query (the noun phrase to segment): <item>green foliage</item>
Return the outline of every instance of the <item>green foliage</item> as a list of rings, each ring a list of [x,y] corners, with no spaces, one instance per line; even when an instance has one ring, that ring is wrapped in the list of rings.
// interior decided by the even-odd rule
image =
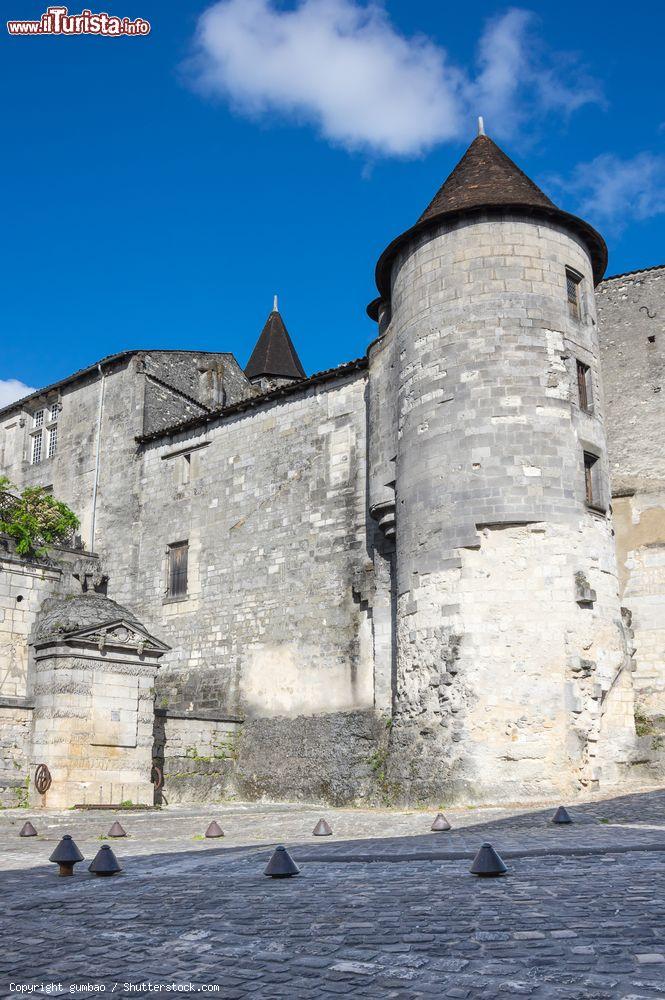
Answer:
[[[0,503],[0,531],[12,537],[16,542],[16,550],[22,556],[43,557],[47,554],[49,545],[56,545],[66,540],[78,529],[80,522],[76,516],[65,503],[56,499],[42,487],[26,487],[18,498],[11,497],[10,502]],[[4,475],[0,480],[0,500],[15,488]]]
[[[127,809],[131,808],[135,805],[131,799],[129,800],[123,800],[120,804],[120,808]]]
[[[24,784],[14,790],[16,798],[16,808],[28,808],[29,804],[29,784],[30,778],[28,774],[25,779]]]
[[[656,731],[652,720],[639,705],[636,705],[634,711],[634,716],[636,732],[637,736],[640,737],[654,735]]]

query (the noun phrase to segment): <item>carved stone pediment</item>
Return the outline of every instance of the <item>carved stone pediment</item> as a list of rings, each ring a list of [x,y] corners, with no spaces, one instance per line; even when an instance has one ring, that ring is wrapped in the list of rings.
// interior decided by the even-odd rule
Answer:
[[[162,653],[168,650],[168,646],[153,636],[135,622],[130,620],[121,619],[98,624],[93,627],[67,632],[66,641],[78,644],[83,641],[94,643],[101,652],[107,647],[120,648],[136,651],[141,655],[146,651],[158,652]]]

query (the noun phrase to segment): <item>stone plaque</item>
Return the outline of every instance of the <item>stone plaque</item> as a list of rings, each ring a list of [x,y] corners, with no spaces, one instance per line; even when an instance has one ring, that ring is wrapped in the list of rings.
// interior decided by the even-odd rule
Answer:
[[[138,696],[138,677],[117,673],[98,672],[94,676],[92,690],[91,736],[90,745],[97,746],[132,747],[137,746]]]

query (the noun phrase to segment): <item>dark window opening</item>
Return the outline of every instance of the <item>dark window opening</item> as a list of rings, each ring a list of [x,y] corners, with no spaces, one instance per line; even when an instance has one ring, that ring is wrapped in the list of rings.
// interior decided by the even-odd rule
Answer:
[[[578,321],[581,319],[581,294],[582,276],[570,268],[566,268],[566,280],[567,296],[569,312],[572,318]]]
[[[576,364],[577,369],[578,396],[580,408],[586,412],[593,412],[593,392],[592,373],[590,367],[578,360]]]
[[[584,451],[585,494],[587,506],[600,510],[605,510],[602,493],[601,464],[598,456]]]
[[[169,546],[168,555],[168,596],[172,597],[186,595],[187,589],[188,547],[187,541],[173,544]]]

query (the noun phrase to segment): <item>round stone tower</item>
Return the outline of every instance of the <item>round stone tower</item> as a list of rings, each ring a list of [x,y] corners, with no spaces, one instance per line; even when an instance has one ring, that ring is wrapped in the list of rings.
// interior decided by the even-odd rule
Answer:
[[[370,399],[393,393],[397,405],[381,409],[391,419],[370,430],[370,467],[385,474],[370,476],[370,507],[381,527],[393,490],[396,592],[396,668],[389,776],[398,798],[497,801],[569,794],[582,787],[615,781],[634,741],[631,673],[619,601],[611,515],[594,294],[607,262],[604,240],[585,222],[557,208],[486,135],[478,135],[415,226],[390,244],[377,265],[378,297],[369,313],[380,321],[379,340],[370,353]]]

